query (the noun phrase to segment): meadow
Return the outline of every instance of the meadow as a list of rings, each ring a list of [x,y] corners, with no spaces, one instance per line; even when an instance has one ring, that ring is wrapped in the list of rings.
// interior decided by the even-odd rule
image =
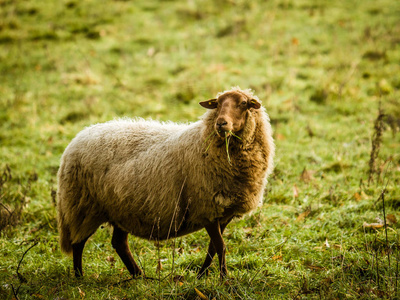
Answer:
[[[33,1],[0,0],[0,299],[399,299],[400,159],[400,2],[391,0],[340,1],[294,0],[247,1],[243,0],[134,1],[120,0],[91,0]],[[84,277],[78,280],[73,276],[72,259],[61,253],[58,241],[56,214],[57,172],[61,155],[71,139],[86,126],[120,117],[139,117],[164,121],[194,122],[205,112],[198,102],[209,99],[232,86],[253,89],[270,115],[276,145],[275,170],[269,181],[263,205],[252,214],[230,224],[224,234],[227,247],[228,280],[220,281],[216,259],[208,276],[197,281],[196,276],[207,250],[208,238],[206,230],[158,244],[130,236],[130,246],[139,265],[152,280],[140,278],[132,280],[111,245],[111,228],[105,224],[87,243],[84,253]]]

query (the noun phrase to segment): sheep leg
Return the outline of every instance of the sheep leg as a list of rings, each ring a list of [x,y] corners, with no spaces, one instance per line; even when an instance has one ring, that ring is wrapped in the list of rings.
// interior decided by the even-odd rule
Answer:
[[[78,243],[72,244],[73,254],[73,261],[75,276],[77,278],[81,277],[83,275],[82,268],[82,255],[85,244],[89,237],[87,237],[87,238]]]
[[[210,241],[207,254],[204,262],[197,276],[198,279],[202,277],[203,275],[208,274],[208,269],[216,253],[218,253],[220,265],[221,278],[222,277],[226,276],[227,272],[226,264],[225,259],[225,245],[223,240],[222,235],[225,229],[229,222],[222,224],[221,225],[218,219],[216,222],[206,227],[206,229],[210,237]]]
[[[216,253],[216,250],[211,240],[210,241],[207,254],[204,262],[199,272],[198,271],[197,279],[200,279],[202,276],[207,275],[208,275],[208,269],[211,264],[212,260]]]
[[[140,269],[136,263],[129,248],[128,241],[128,233],[116,226],[114,226],[114,228],[112,240],[112,245],[130,273],[134,277],[141,274],[142,273]]]

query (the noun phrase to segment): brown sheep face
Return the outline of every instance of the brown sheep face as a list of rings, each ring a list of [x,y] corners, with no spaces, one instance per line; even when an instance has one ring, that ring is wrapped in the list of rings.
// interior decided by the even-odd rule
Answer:
[[[214,126],[216,131],[221,138],[225,138],[225,136],[229,136],[231,133],[235,133],[239,132],[244,128],[247,114],[247,111],[251,108],[258,109],[262,106],[258,100],[249,98],[245,95],[239,92],[233,91],[232,92],[228,92],[221,95],[216,99],[212,99],[198,103],[202,106],[209,109],[217,109],[217,115]]]

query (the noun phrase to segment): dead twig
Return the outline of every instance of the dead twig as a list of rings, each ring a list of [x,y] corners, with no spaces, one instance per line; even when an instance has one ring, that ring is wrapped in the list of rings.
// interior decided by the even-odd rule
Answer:
[[[15,299],[19,300],[18,295],[19,290],[22,284],[27,282],[27,281],[19,272],[20,267],[24,258],[28,251],[38,244],[38,241],[35,241],[34,244],[27,249],[22,256],[18,264],[17,271],[16,269],[17,276],[20,282],[20,285],[15,289],[12,283],[11,286]]]
[[[0,205],[10,214],[10,218],[12,216],[13,212],[10,211],[7,207],[8,206],[6,206],[2,203],[0,201]]]
[[[14,287],[12,283],[11,286],[15,299],[19,300],[18,295],[19,288],[21,287],[21,283],[15,291]]]
[[[20,282],[24,283],[28,282],[27,281],[19,272],[20,267],[23,260],[28,251],[30,250],[40,242],[36,241],[35,240],[34,244],[27,249],[22,256],[21,260],[19,262],[16,272],[18,277],[20,281]]]

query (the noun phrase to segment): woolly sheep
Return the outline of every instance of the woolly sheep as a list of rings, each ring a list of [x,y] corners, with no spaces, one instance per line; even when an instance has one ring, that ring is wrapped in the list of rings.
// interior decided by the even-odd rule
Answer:
[[[273,168],[274,144],[268,115],[257,97],[250,91],[236,87],[218,94],[215,99],[199,102],[208,110],[198,122],[188,124],[164,123],[139,119],[133,120],[124,119],[91,126],[80,132],[67,147],[62,157],[58,175],[58,225],[62,252],[72,255],[76,278],[82,275],[82,254],[85,243],[101,224],[107,222],[114,227],[112,245],[132,275],[137,276],[142,272],[131,255],[127,240],[129,233],[148,240],[163,240],[180,236],[205,228],[211,239],[205,260],[198,274],[199,278],[206,273],[216,253],[218,254],[220,275],[226,277],[225,246],[222,236],[224,229],[233,218],[241,216],[253,210],[261,203],[267,179]]]

